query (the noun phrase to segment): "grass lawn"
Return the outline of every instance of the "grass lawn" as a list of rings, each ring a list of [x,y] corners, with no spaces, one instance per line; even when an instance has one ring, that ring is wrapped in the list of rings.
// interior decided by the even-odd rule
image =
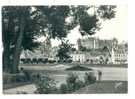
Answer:
[[[128,91],[128,82],[126,81],[100,81],[102,82],[97,82],[93,84],[92,84],[80,89],[73,93],[74,94],[108,94],[113,93],[111,94],[116,93],[120,93],[118,94],[123,93],[125,93],[125,95]]]

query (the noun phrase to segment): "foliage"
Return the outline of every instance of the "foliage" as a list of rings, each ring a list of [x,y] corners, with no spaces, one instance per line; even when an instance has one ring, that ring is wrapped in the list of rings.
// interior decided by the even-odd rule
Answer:
[[[60,87],[60,93],[68,93],[68,88],[67,84],[61,84]]]
[[[41,12],[44,16],[43,15],[43,20],[47,21],[45,23],[45,28],[44,26],[45,33],[48,33],[49,38],[59,38],[61,39],[67,36],[68,30],[66,26],[66,24],[65,20],[68,16],[70,12],[70,10],[69,6],[49,6],[51,7],[47,6],[44,7],[43,6],[37,7],[36,7],[38,11],[42,11]]]
[[[71,93],[85,86],[85,83],[83,81],[79,80],[78,76],[76,74],[70,73],[72,74],[69,74],[66,80],[66,84],[61,84],[60,88],[60,92],[63,93]]]
[[[79,87],[78,82],[79,78],[78,77],[76,74],[70,73],[72,74],[69,74],[66,80],[68,91],[69,92],[73,92],[78,89],[78,85]]]
[[[80,80],[77,80],[75,89],[77,90],[81,88],[86,86],[84,82]]]
[[[60,62],[65,62],[69,60],[71,58],[69,54],[71,52],[72,48],[72,47],[69,43],[69,41],[62,41],[62,44],[58,46],[60,47],[56,56],[59,57]]]
[[[72,73],[68,75],[66,82],[69,84],[75,84],[78,78],[79,77],[75,74]]]
[[[80,46],[79,45],[79,50],[82,51],[86,51],[88,49],[86,47]]]
[[[114,18],[115,16],[116,11],[115,10],[116,6],[112,5],[102,5],[99,7],[98,8],[97,12],[100,17],[105,20]]]
[[[84,80],[85,78],[85,83],[86,85],[90,84],[95,83],[96,79],[96,77],[92,74],[94,73],[88,72],[90,73],[85,73],[85,75]]]
[[[81,88],[83,83],[80,81],[79,82],[78,76],[72,73],[70,74],[69,74],[66,80],[66,84],[61,84],[60,89],[59,89],[61,93],[69,93],[73,92],[78,89]]]
[[[98,22],[99,20],[96,15],[92,15],[94,16],[87,15],[87,16],[82,17],[80,21],[80,29],[79,29],[82,35],[82,36],[87,35],[91,35],[95,34],[96,30],[99,30],[100,28],[99,29],[100,25]]]
[[[88,85],[89,84],[91,84],[95,82],[96,80],[94,76],[89,73],[86,73],[85,80],[85,82],[80,80],[79,79],[78,75],[72,73],[70,74],[69,74],[66,80],[66,83],[62,83],[58,89],[56,86],[56,82],[47,75],[39,74],[34,74],[33,77],[32,77],[37,87],[37,89],[35,93],[46,94],[50,94],[63,93],[61,94],[65,93],[63,94],[67,93],[71,93],[79,89]]]
[[[57,92],[57,90],[55,81],[48,76],[41,76],[40,74],[40,78],[36,81],[36,84],[37,88],[36,93],[45,94],[47,94],[52,93],[52,94]]]

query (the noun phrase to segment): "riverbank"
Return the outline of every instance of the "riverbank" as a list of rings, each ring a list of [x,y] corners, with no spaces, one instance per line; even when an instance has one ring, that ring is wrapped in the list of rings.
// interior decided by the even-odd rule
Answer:
[[[21,64],[18,66],[53,66],[51,67],[58,65],[67,65],[74,66],[78,65],[83,66],[96,67],[117,67],[128,68],[128,64],[82,64],[78,63],[80,64],[76,63],[62,63],[60,64],[61,63],[48,64],[50,63],[46,64],[38,63],[40,64]]]

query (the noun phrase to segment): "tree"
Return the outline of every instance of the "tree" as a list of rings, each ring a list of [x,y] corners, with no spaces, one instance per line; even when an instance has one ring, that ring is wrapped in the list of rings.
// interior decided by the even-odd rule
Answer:
[[[69,43],[68,41],[62,40],[61,46],[60,44],[59,47],[58,54],[56,55],[59,59],[60,62],[65,62],[72,57],[68,54],[71,52],[72,48],[72,47]]]
[[[114,10],[115,6],[98,6],[98,11],[96,12],[100,14],[99,15],[95,14],[93,15],[89,15],[87,11],[87,10],[91,8],[90,6],[76,6],[78,7],[72,6],[23,6],[4,6],[2,9],[2,38],[4,50],[3,53],[3,66],[4,70],[9,72],[16,73],[18,70],[18,66],[20,58],[21,51],[26,49],[33,50],[33,48],[38,47],[39,43],[34,40],[39,36],[44,35],[49,37],[49,39],[52,38],[56,38],[60,40],[61,40],[66,37],[70,30],[74,28],[79,25],[80,27],[80,32],[83,36],[86,35],[90,35],[94,34],[97,29],[99,29],[99,25],[97,16],[101,16],[100,17],[105,19],[109,19],[113,18],[115,14]],[[69,23],[65,21],[67,17],[71,17],[74,19]]]
[[[3,25],[2,30],[3,30],[2,32],[4,52],[3,53],[3,68],[5,71],[14,73],[18,71],[18,69],[17,67],[19,63],[20,54],[22,49],[31,49],[38,46],[37,45],[40,43],[34,41],[35,39],[34,35],[35,36],[37,32],[36,31],[37,26],[36,22],[34,25],[34,21],[31,16],[31,8],[29,7],[15,7],[7,6],[2,8],[2,21]]]
[[[73,6],[71,7],[72,11],[72,14],[71,14],[73,18],[73,21],[71,23],[72,25],[70,26],[75,26],[79,25],[80,26],[79,30],[82,36],[88,35],[92,35],[96,33],[96,31],[100,29],[101,23],[99,22],[99,18],[105,20],[109,20],[115,17],[116,10],[115,12],[115,10],[116,6],[110,5],[104,5],[100,6],[79,6],[75,7]],[[95,10],[94,11],[94,13],[92,15],[88,14],[88,10],[91,9]]]
[[[3,58],[3,64],[4,70],[5,70],[9,72],[15,73],[18,71],[18,67],[20,56],[22,49],[27,50],[25,49],[34,50],[32,49],[36,47],[40,44],[37,42],[35,42],[36,37],[40,35],[46,35],[50,37],[48,38],[54,38],[56,37],[61,39],[61,38],[66,36],[67,35],[63,33],[67,33],[65,27],[63,27],[65,23],[64,22],[65,17],[67,16],[65,13],[66,7],[63,6],[61,7],[52,6],[51,8],[49,7],[33,7],[21,6],[23,7],[16,6],[12,7],[10,6],[6,6],[2,8],[3,32],[3,43],[4,47]],[[9,22],[5,23],[5,21],[6,20]],[[17,30],[17,31],[14,30],[18,29]],[[34,9],[33,11],[31,10]],[[5,26],[7,25],[8,27]],[[64,9],[65,7],[65,11]],[[10,69],[9,67],[10,65]]]
[[[78,50],[82,51],[86,51],[88,49],[86,47],[80,46],[80,49]]]

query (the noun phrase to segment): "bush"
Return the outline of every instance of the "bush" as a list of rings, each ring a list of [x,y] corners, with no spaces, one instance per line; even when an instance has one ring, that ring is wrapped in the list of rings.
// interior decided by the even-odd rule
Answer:
[[[43,63],[43,59],[41,58],[39,58],[38,61],[38,63]]]
[[[4,73],[3,76],[3,83],[6,84],[15,83],[20,82],[24,82],[28,81],[27,77],[24,75],[20,75],[19,73],[17,74],[12,74]]]
[[[75,89],[77,90],[83,87],[85,87],[85,85],[83,81],[79,80],[76,82],[76,86]]]
[[[13,76],[13,75],[7,73],[3,73],[3,83],[6,84],[13,82],[15,82],[15,80]]]
[[[31,73],[31,81],[35,83],[39,82],[40,78],[41,78],[41,74],[39,73]]]
[[[77,75],[72,73],[73,74],[69,74],[66,81],[67,85],[68,92],[72,92],[76,90],[77,86],[78,76]]]
[[[35,93],[46,94],[50,94],[57,93],[57,90],[55,81],[48,76],[44,76],[40,75],[40,77],[36,82],[37,89]]]
[[[72,73],[73,74],[69,74],[66,80],[66,84],[61,84],[59,91],[60,89],[60,93],[70,93],[75,91],[79,85],[77,84],[78,76]]]
[[[32,59],[32,63],[37,64],[38,64],[38,59],[34,58]]]
[[[61,84],[60,89],[60,93],[67,93],[68,92],[68,88],[67,84]]]
[[[27,81],[26,77],[27,76],[18,74],[14,76],[16,80],[16,82],[23,82]]]
[[[47,57],[46,59],[43,59],[43,62],[44,64],[48,62],[48,61]]]
[[[25,63],[25,59],[23,58],[21,59],[20,60],[21,63]]]
[[[25,80],[30,81],[31,81],[31,73],[28,71],[24,70]]]
[[[69,84],[75,84],[78,78],[78,76],[72,73],[68,75],[66,82]]]
[[[79,89],[85,86],[84,82],[80,80],[79,79],[77,75],[72,73],[73,74],[69,74],[66,80],[66,84],[61,84],[60,88],[60,92],[63,93],[69,93],[74,92],[74,91]]]
[[[85,82],[86,85],[91,84],[96,82],[96,78],[92,72],[88,72],[90,73],[85,73],[85,78],[84,76]]]

